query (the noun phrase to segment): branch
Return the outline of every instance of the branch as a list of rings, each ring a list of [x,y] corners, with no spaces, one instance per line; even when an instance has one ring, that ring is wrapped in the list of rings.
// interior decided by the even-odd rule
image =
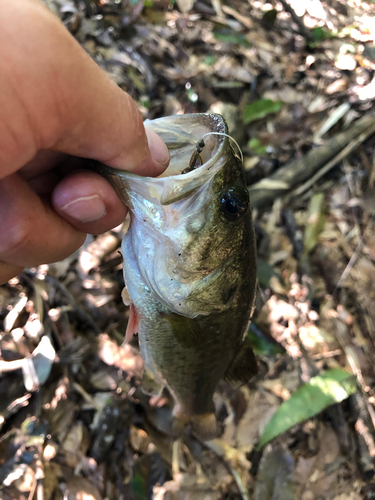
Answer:
[[[272,204],[275,199],[286,195],[299,186],[301,192],[310,187],[312,182],[316,182],[317,179],[326,173],[362,144],[368,137],[375,133],[375,115],[365,115],[354,123],[351,128],[340,133],[328,140],[326,144],[310,151],[303,157],[293,161],[284,166],[279,169],[269,177],[262,180],[249,187],[250,198],[252,206],[262,208]]]

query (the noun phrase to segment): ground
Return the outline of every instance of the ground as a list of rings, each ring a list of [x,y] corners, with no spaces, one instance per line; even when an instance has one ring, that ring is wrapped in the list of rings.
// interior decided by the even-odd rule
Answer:
[[[375,174],[374,164],[375,31],[375,6],[360,0],[236,1],[224,3],[218,0],[92,1],[49,0],[45,1],[100,66],[137,101],[145,119],[181,113],[218,112],[226,118],[231,134],[242,149],[251,198],[258,246],[258,296],[250,333],[259,361],[259,374],[245,386],[234,388],[222,381],[214,398],[222,435],[204,444],[191,435],[178,443],[160,430],[168,410],[160,399],[148,401],[139,391],[143,363],[135,344],[122,345],[129,311],[120,298],[123,284],[119,246],[129,221],[104,235],[88,238],[83,248],[64,262],[27,270],[0,289],[0,499],[29,499],[234,499],[369,500],[375,496],[374,467],[375,452],[374,431],[375,288],[374,192]]]

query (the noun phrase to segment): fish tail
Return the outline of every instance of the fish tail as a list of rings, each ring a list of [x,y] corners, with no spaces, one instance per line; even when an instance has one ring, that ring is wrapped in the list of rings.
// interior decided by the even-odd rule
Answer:
[[[174,411],[174,416],[172,430],[174,436],[180,436],[184,431],[186,427],[190,426],[193,433],[199,438],[204,441],[212,439],[216,437],[218,433],[217,429],[217,425],[216,418],[214,413],[208,413],[197,415],[188,415]]]
[[[204,441],[208,440],[213,439],[217,436],[218,432],[216,418],[214,413],[205,413],[207,414],[197,415],[193,416],[191,420],[191,425],[193,433],[198,437]]]

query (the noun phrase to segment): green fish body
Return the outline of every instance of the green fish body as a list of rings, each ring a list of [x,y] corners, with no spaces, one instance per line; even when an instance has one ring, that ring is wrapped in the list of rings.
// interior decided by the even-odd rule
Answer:
[[[122,244],[125,282],[131,303],[131,313],[127,335],[138,332],[141,352],[146,366],[158,382],[167,387],[174,398],[174,429],[177,435],[188,425],[204,440],[216,435],[216,424],[213,394],[221,378],[243,379],[243,372],[256,372],[256,362],[251,350],[247,349],[248,357],[241,354],[253,306],[256,284],[256,251],[250,204],[242,164],[230,145],[225,122],[220,115],[206,114],[173,116],[145,122],[145,127],[153,130],[162,137],[170,150],[171,162],[167,170],[159,178],[148,178],[103,166],[99,171],[108,178],[130,210],[131,224]]]

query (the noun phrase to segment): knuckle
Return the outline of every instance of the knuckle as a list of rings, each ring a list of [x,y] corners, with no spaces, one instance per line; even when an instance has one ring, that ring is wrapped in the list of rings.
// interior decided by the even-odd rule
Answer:
[[[26,224],[17,223],[19,224],[13,224],[7,228],[3,228],[0,234],[0,258],[3,260],[14,263],[23,263],[20,265],[26,265],[28,250],[28,246],[31,240],[31,231]]]

